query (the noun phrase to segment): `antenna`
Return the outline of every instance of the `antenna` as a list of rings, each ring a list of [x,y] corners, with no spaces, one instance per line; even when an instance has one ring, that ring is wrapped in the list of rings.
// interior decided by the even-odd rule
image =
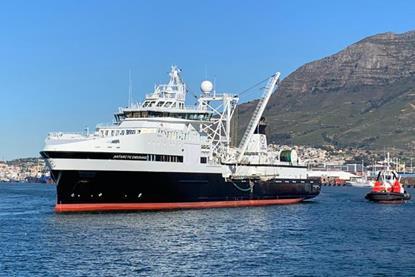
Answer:
[[[213,79],[213,95],[216,96],[216,74]]]
[[[129,92],[128,103],[128,107],[131,107],[132,103],[132,86],[131,73],[131,69],[129,69]]]
[[[208,73],[207,66],[205,63],[205,80],[209,79],[208,78]],[[414,108],[415,110],[415,105]]]

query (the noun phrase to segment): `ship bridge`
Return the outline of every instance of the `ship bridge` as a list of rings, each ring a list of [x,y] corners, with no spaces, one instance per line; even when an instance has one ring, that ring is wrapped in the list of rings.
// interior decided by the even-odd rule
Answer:
[[[176,66],[172,66],[169,74],[170,78],[169,83],[156,85],[153,93],[149,94],[142,103],[131,104],[126,108],[120,108],[118,113],[115,114],[116,123],[125,120],[143,119],[154,118],[170,118],[186,120],[205,121],[209,121],[212,115],[212,112],[200,106],[185,106],[185,99],[187,91],[186,85],[180,75],[181,70]]]

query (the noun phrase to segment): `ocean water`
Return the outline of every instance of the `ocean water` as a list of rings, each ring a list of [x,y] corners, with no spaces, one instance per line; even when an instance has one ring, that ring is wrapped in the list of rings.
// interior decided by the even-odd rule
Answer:
[[[321,195],[308,203],[284,206],[172,211],[168,212],[104,213],[54,214],[55,186],[31,184],[0,184],[0,276],[133,276],[138,275],[161,276],[200,276],[204,275],[225,276],[415,276],[415,201],[397,205],[386,205],[370,203],[363,199],[367,189],[345,187],[323,187]]]

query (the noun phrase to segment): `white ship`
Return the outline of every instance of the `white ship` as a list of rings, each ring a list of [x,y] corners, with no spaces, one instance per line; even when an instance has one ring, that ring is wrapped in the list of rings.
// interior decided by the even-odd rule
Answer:
[[[307,168],[300,163],[294,150],[273,152],[268,148],[264,125],[260,125],[260,120],[269,99],[278,87],[280,73],[273,75],[268,82],[245,132],[238,146],[231,146],[231,121],[239,99],[237,95],[226,93],[217,93],[210,80],[201,83],[201,93],[195,106],[189,107],[185,105],[187,88],[177,67],[173,66],[170,73],[169,83],[156,86],[153,92],[145,97],[143,103],[131,104],[115,113],[115,122],[108,126],[98,126],[93,134],[60,133],[50,133],[46,139],[44,148],[41,153],[51,170],[52,177],[57,184],[57,202],[55,208],[56,212],[122,210],[159,210],[168,209],[249,206],[296,203],[317,196],[320,191],[320,180],[309,178]]]

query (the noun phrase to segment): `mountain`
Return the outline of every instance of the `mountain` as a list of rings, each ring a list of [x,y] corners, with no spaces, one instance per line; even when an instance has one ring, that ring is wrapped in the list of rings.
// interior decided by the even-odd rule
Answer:
[[[401,34],[385,33],[371,36],[349,46],[336,54],[303,65],[281,81],[278,91],[272,96],[264,114],[267,120],[270,141],[279,144],[332,145],[340,147],[354,147],[366,149],[383,149],[390,146],[402,149],[415,149],[415,31]],[[257,102],[253,101],[239,106],[238,120],[239,124],[238,135],[242,133]]]

